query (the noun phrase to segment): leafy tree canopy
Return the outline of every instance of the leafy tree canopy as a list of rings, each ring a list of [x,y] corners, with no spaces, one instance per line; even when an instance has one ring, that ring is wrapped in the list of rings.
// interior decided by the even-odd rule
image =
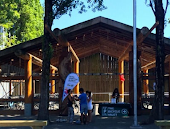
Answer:
[[[43,18],[44,12],[39,0],[1,0],[0,3],[0,26],[4,27],[6,32],[6,37],[5,46],[7,47],[23,42],[39,37],[43,34]]]
[[[61,16],[65,14],[69,14],[71,17],[71,12],[75,9],[77,8],[79,13],[81,13],[85,12],[89,9],[90,9],[94,12],[97,11],[101,11],[107,8],[106,7],[105,5],[104,7],[103,0],[85,0],[87,1],[83,0],[52,0],[52,7],[53,11],[52,9],[51,20],[51,24],[53,20],[53,19],[57,19],[61,17]]]
[[[71,14],[72,10],[78,7],[79,7],[80,11],[79,9],[79,13],[86,12],[88,8],[89,9],[91,8],[93,12],[98,11],[100,11],[107,8],[103,5],[103,0],[87,0],[85,4],[84,0],[53,0],[53,7],[54,5],[53,11],[55,18],[58,18],[64,14],[67,13]]]
[[[0,14],[0,26],[4,26],[3,27],[8,29],[8,28],[12,27],[17,20],[20,16],[19,12],[17,10],[18,2],[20,1],[16,0],[1,0],[0,3],[0,11],[1,9]]]

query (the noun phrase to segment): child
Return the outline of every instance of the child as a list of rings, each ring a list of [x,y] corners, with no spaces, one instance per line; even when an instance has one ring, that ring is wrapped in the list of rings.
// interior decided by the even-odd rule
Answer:
[[[74,115],[74,111],[72,105],[74,100],[73,95],[71,89],[69,89],[68,92],[68,104],[67,102],[68,110],[68,122],[72,124],[73,124]]]
[[[87,96],[87,100],[88,104],[87,102],[88,110],[88,122],[91,122],[92,118],[92,111],[93,107],[92,102],[91,92],[90,91],[86,91]]]

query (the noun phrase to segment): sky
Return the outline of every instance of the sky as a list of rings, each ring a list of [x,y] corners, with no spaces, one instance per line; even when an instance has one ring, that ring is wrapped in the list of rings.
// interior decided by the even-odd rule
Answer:
[[[55,19],[53,22],[52,30],[56,28],[62,29],[85,21],[100,16],[104,17],[120,22],[128,25],[133,26],[133,0],[104,0],[104,5],[107,6],[107,9],[103,10],[104,11],[93,12],[90,10],[82,14],[79,14],[77,9],[74,10],[70,17],[68,14],[64,15],[60,18],[59,19]],[[145,4],[145,0],[136,0],[137,5],[136,8],[137,8],[136,23],[137,28],[141,29],[144,26],[149,28],[150,29],[155,23],[155,17],[150,7]],[[164,31],[164,36],[170,38],[170,24],[167,24]],[[165,17],[167,21],[168,19],[169,17],[170,19],[170,4]],[[44,0],[40,0],[42,5],[44,5]],[[151,32],[155,33],[155,29]],[[166,2],[166,0],[162,0],[165,2]]]

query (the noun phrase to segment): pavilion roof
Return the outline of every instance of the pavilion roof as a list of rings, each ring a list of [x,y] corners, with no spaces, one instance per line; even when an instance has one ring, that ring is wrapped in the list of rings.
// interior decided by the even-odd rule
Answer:
[[[77,55],[80,59],[91,55],[96,53],[100,53],[111,56],[116,58],[120,58],[121,55],[122,57],[123,52],[127,50],[127,47],[131,46],[133,39],[133,27],[113,20],[102,17],[98,17],[93,19],[77,24],[61,30],[60,31],[67,39],[71,45]],[[0,51],[0,65],[7,64],[12,64],[15,66],[19,67],[23,67],[24,65],[24,61],[15,55],[15,51],[21,50],[31,54],[41,59],[42,59],[42,47],[43,37],[39,37],[39,38],[34,39],[14,46]],[[138,50],[140,50],[142,54],[141,55],[141,60],[142,66],[144,66],[155,61],[155,47],[156,43],[155,38],[155,34],[149,34],[142,43],[138,46]],[[62,47],[61,45],[57,45],[57,41],[55,39],[52,41],[53,49],[54,49],[53,56],[51,60],[51,64],[54,66],[58,67],[58,62],[60,54]],[[165,54],[168,55],[170,54],[170,40],[166,38],[164,38],[165,46]],[[39,66],[33,65],[33,69],[34,71],[39,70],[42,68]],[[60,35],[57,33],[57,29],[53,31],[57,38]],[[137,29],[137,36],[141,31],[141,29]],[[130,57],[126,56],[128,57],[123,58],[128,61]]]

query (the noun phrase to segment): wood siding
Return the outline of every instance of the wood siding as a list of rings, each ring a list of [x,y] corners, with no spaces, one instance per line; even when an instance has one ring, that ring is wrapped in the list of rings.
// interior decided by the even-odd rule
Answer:
[[[115,88],[119,88],[119,82],[118,63],[118,59],[114,58],[110,56],[101,54],[102,53],[98,53],[93,55],[80,59],[80,87],[84,88],[85,91],[88,90],[92,92],[93,94],[93,100],[96,101],[109,101],[109,94],[107,93],[112,93]],[[125,92],[129,91],[128,90],[128,63],[125,62]],[[114,75],[95,75],[95,73],[108,74],[112,73]],[[87,73],[87,75],[83,75],[83,73]],[[93,73],[93,75],[89,75],[92,73]],[[100,93],[102,94],[99,94]]]

